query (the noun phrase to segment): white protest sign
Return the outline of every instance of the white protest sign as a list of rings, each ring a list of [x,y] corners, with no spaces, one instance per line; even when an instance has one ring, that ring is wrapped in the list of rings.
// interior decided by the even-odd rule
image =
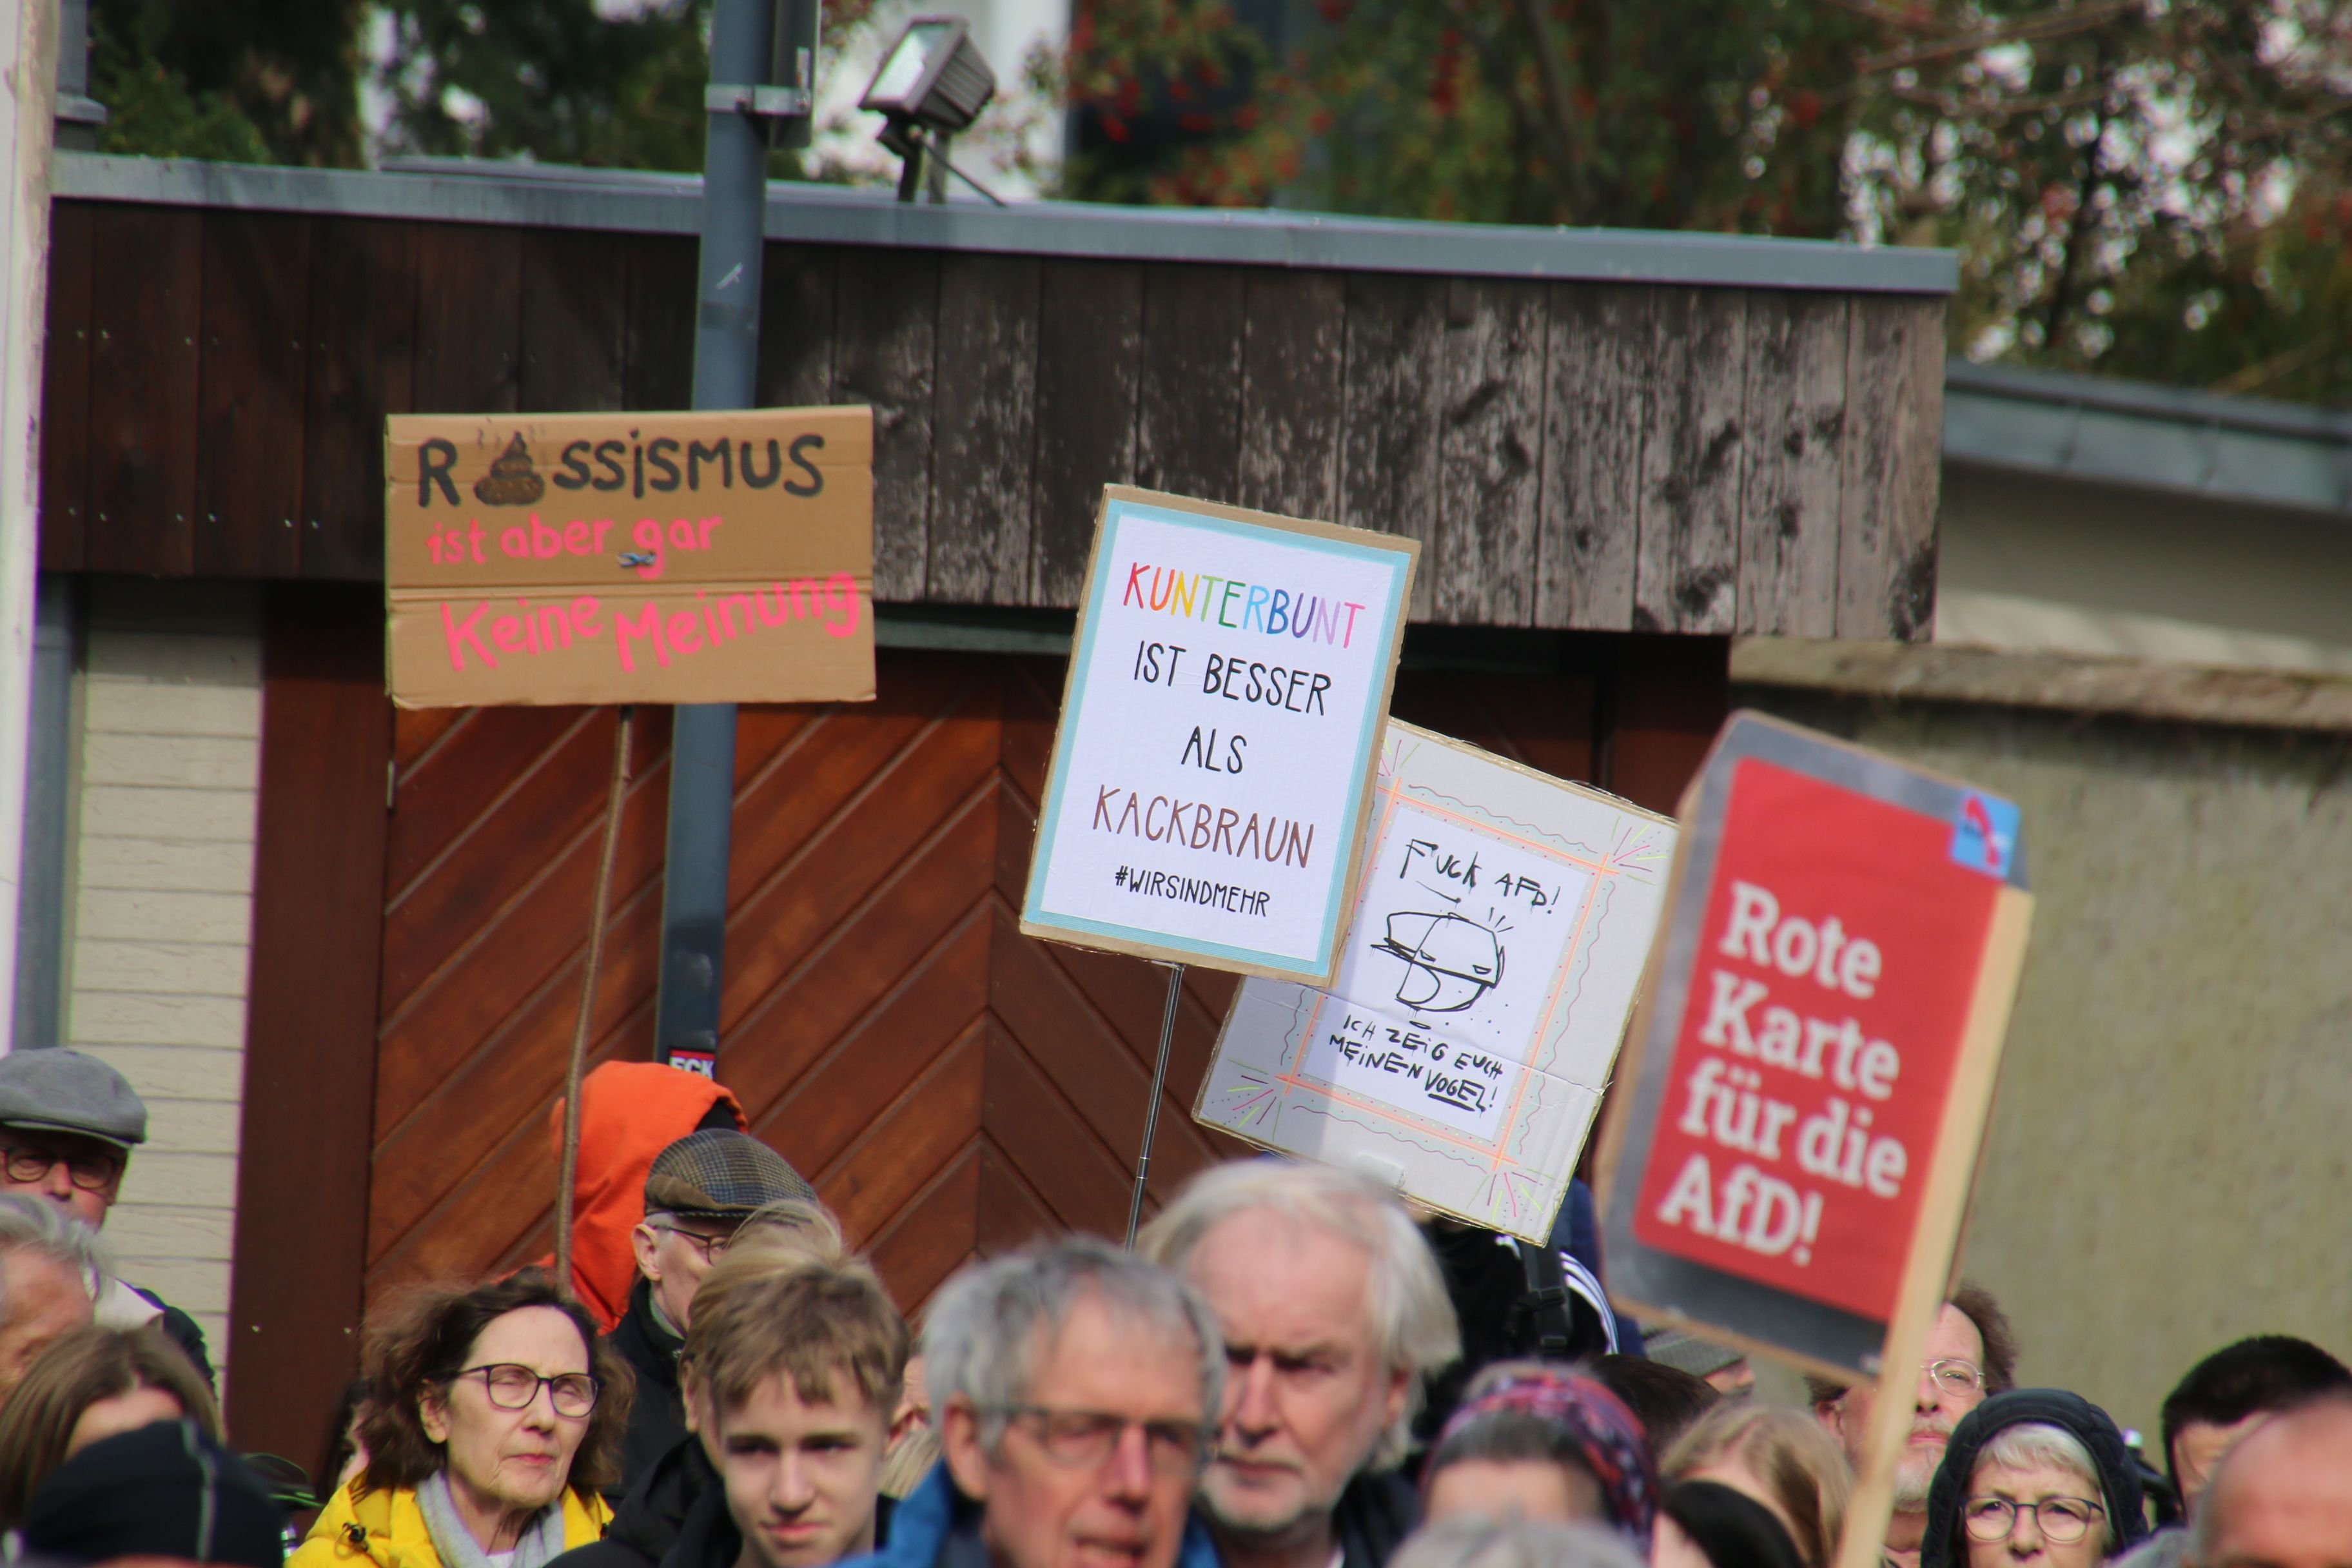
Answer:
[[[1373,1172],[1432,1208],[1535,1241],[1547,1239],[1609,1077],[1657,925],[1676,835],[1672,821],[1598,791],[1557,780],[1446,738],[1391,720],[1381,752],[1369,850],[1339,972],[1329,990],[1253,978],[1236,993],[1194,1110],[1197,1120],[1266,1147]]]
[[[1020,923],[1024,933],[1110,951],[1318,983],[1329,979],[1361,847],[1375,752],[1386,711],[1418,544],[1410,539],[1282,518],[1121,487],[1106,488]]]

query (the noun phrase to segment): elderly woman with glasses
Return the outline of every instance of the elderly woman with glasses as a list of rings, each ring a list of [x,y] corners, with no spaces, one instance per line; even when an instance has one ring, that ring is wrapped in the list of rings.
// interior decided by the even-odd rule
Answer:
[[[1996,1395],[1971,1411],[1954,1430],[1929,1491],[1920,1568],[2086,1568],[2126,1552],[2147,1534],[2139,1470],[2113,1420],[2103,1410],[2070,1392],[2053,1389],[2020,1389]]]
[[[370,1329],[362,1351],[365,1392],[359,1434],[366,1463],[330,1501],[289,1563],[291,1568],[542,1568],[555,1554],[599,1540],[611,1515],[596,1489],[613,1472],[632,1391],[629,1373],[600,1342],[588,1313],[534,1268],[505,1280],[469,1289],[430,1288],[403,1301]]]

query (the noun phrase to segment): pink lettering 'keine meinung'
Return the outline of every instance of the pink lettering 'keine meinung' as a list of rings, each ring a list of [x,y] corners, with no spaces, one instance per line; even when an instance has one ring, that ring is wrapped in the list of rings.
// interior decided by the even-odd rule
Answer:
[[[753,633],[814,618],[835,639],[855,636],[862,620],[864,596],[855,577],[843,572],[821,582],[809,577],[719,594],[697,589],[691,607],[667,608],[658,601],[647,601],[633,614],[615,611],[611,619],[612,645],[624,672],[635,673],[647,652],[659,668]],[[485,601],[462,616],[446,602],[439,606],[451,671],[499,668],[502,658],[523,658],[569,651],[574,644],[602,640],[605,636],[604,606],[599,597],[583,594],[566,602],[518,597],[510,613],[498,601]]]

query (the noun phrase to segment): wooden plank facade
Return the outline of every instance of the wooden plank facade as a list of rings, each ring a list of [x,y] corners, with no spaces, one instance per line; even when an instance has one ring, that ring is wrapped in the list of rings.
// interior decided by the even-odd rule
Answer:
[[[1507,627],[1918,638],[1932,606],[1944,304],[1937,295],[1497,279],[783,242],[768,247],[759,399],[771,405],[867,402],[877,410],[877,597],[887,604],[1073,607],[1101,485],[1116,480],[1417,536],[1427,547],[1412,607],[1417,621]],[[69,200],[59,203],[45,425],[44,568],[183,575],[366,580],[381,576],[381,419],[385,413],[681,407],[689,399],[693,237]]]

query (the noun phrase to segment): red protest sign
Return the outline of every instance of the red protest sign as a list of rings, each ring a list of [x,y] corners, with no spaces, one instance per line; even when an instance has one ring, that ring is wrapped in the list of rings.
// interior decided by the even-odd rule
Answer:
[[[1951,859],[1951,825],[1753,758],[1735,764],[1717,869],[1701,923],[1699,958],[1667,1075],[1669,1096],[1635,1209],[1635,1233],[1648,1246],[1856,1313],[1883,1319],[1890,1313],[1917,1211],[1924,1167],[1937,1133],[1998,882]]]
[[[2015,806],[1979,790],[1760,716],[1732,718],[1685,801],[1672,902],[1603,1132],[1603,1221],[1614,1293],[1649,1317],[1693,1324],[1823,1373],[1875,1373],[1906,1302],[1940,1289],[1957,1240],[2030,912]]]

